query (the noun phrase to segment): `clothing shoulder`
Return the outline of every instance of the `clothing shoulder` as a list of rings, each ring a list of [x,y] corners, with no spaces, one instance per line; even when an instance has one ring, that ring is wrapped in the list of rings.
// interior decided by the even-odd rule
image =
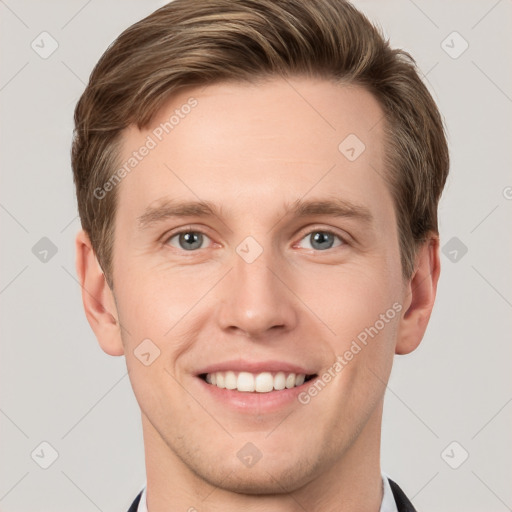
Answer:
[[[416,510],[399,485],[389,478],[388,478],[397,506],[398,512],[417,512]]]
[[[142,492],[142,490],[137,496],[128,510],[128,512],[137,512],[138,506],[141,498]]]

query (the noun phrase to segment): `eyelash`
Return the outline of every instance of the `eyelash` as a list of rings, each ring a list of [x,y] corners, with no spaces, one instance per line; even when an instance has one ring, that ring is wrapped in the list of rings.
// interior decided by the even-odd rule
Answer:
[[[332,235],[340,240],[341,244],[323,251],[314,249],[307,249],[316,252],[327,252],[346,245],[349,245],[346,238],[333,230],[317,227],[312,228],[301,236],[299,242],[308,236],[314,233],[319,232]],[[191,226],[183,228],[178,231],[167,234],[163,237],[163,245],[168,246],[171,239],[183,233],[191,233],[202,234],[211,240],[208,234],[201,230]],[[189,253],[192,254],[198,252],[200,249],[188,251],[174,247],[173,248],[185,253]]]

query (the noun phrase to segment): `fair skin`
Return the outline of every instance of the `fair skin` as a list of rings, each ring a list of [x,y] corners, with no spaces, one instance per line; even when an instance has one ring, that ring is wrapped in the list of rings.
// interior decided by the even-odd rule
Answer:
[[[122,162],[143,145],[152,131],[192,96],[199,103],[119,184],[113,260],[113,291],[109,288],[85,232],[76,235],[77,265],[86,315],[104,352],[111,355],[124,355],[134,392],[141,409],[147,469],[147,500],[149,512],[188,510],[215,511],[378,511],[382,497],[379,455],[383,398],[395,353],[405,354],[415,349],[424,335],[434,301],[439,272],[438,238],[434,235],[418,251],[415,274],[406,280],[402,276],[396,217],[384,170],[382,110],[372,95],[360,87],[337,85],[324,80],[276,78],[263,84],[218,83],[177,93],[160,111],[147,129],[128,128],[123,135]],[[199,375],[221,370],[277,373],[281,367],[286,375],[292,371],[316,376],[295,388],[265,392],[220,389]],[[402,308],[306,405],[298,400],[298,394],[310,388],[350,347],[353,340],[395,304]],[[202,200],[218,205],[216,215],[160,216],[160,220],[142,227],[139,218],[151,207],[161,206],[164,199],[192,202]],[[290,209],[295,201],[343,200],[344,215],[308,211],[300,217]],[[349,161],[337,147],[350,134],[356,134],[367,148],[355,161]],[[133,353],[146,338],[159,348],[161,354],[147,367]],[[264,251],[250,264],[236,248],[250,235]],[[254,464],[244,462],[243,454],[260,458]],[[255,254],[255,245],[243,246],[244,251]],[[180,229],[189,234],[187,238],[175,234]]]

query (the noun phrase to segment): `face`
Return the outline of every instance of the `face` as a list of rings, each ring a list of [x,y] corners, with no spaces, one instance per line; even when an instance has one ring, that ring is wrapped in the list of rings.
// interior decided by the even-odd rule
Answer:
[[[400,319],[407,308],[406,289],[401,272],[397,225],[391,195],[385,180],[382,111],[373,96],[362,88],[309,79],[276,79],[255,85],[222,83],[175,94],[144,131],[131,126],[124,134],[121,161],[134,164],[119,184],[115,231],[113,275],[116,312],[121,328],[119,334],[134,391],[142,412],[146,447],[164,467],[180,467],[210,484],[238,491],[280,493],[283,488],[296,489],[347,461],[355,450],[378,449],[382,400],[394,353]]]

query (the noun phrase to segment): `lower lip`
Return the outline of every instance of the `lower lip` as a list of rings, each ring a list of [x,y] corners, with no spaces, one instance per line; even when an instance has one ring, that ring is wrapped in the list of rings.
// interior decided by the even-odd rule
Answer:
[[[275,390],[267,393],[253,392],[242,392],[220,388],[214,385],[209,384],[199,377],[197,379],[204,390],[208,393],[216,400],[241,412],[246,412],[250,413],[259,412],[264,412],[268,413],[276,411],[293,404],[301,405],[297,397],[300,393],[305,391],[315,380],[314,378],[296,387],[279,391]]]

